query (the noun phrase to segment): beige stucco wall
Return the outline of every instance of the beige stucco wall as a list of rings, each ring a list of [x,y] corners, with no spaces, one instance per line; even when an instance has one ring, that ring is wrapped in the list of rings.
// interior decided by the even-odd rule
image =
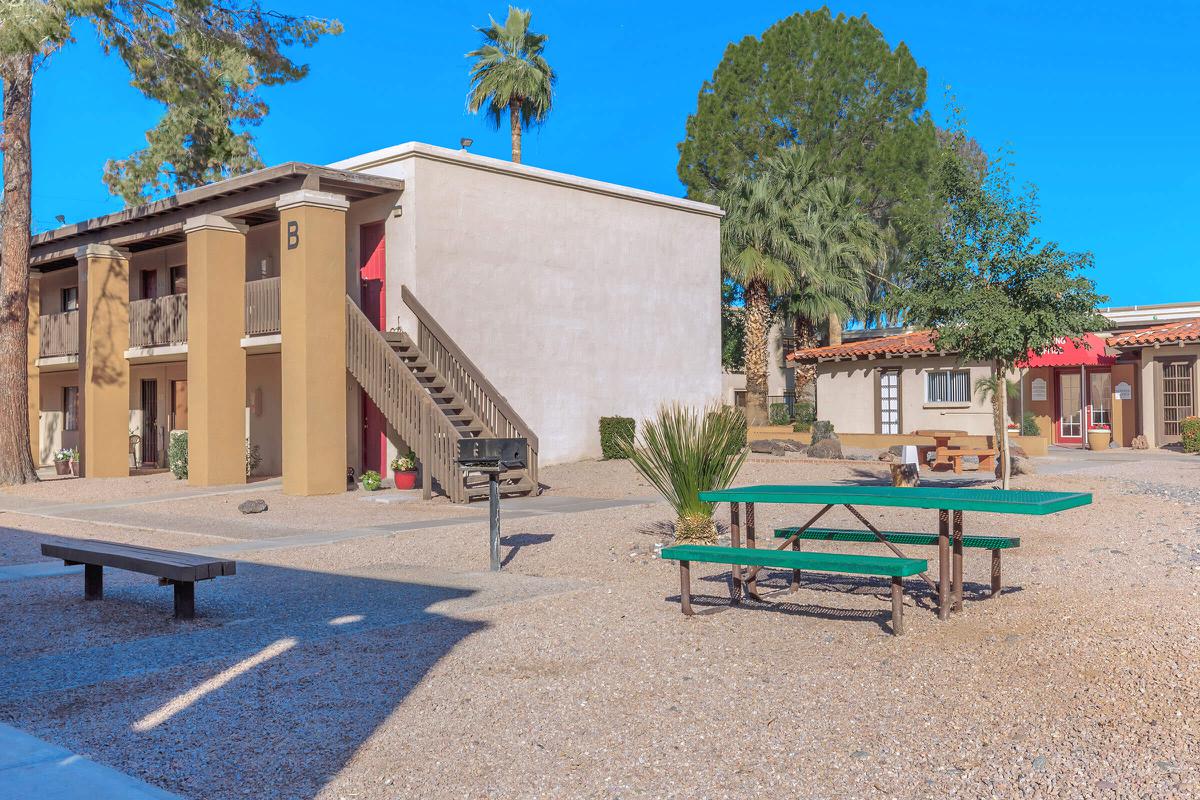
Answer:
[[[993,432],[991,404],[980,399],[973,389],[977,380],[990,376],[990,368],[978,365],[961,366],[951,356],[867,361],[822,362],[817,366],[817,415],[819,419],[832,421],[835,431],[849,433],[874,433],[876,429],[875,370],[898,367],[901,371],[901,432],[907,433],[920,429],[945,429],[962,430],[973,435],[987,435]],[[971,403],[962,404],[930,404],[925,401],[925,374],[932,370],[969,368],[972,391]]]
[[[598,418],[612,413],[645,418],[662,402],[677,401],[695,405],[718,401],[721,393],[719,298],[719,219],[713,207],[427,146],[403,146],[336,165],[406,179],[400,212],[387,218],[388,316],[412,332],[414,320],[402,303],[399,286],[406,284],[539,436],[543,465],[599,455]]]
[[[1140,375],[1141,398],[1140,405],[1141,431],[1152,448],[1171,443],[1161,435],[1162,401],[1160,389],[1161,369],[1160,363],[1164,360],[1183,360],[1192,362],[1192,375],[1193,395],[1192,414],[1200,413],[1200,345],[1164,345],[1157,349],[1150,347],[1143,348],[1141,352]]]
[[[63,388],[67,386],[78,386],[79,376],[77,369],[69,371],[42,373],[40,379],[39,448],[38,463],[44,465],[53,463],[53,456],[56,451],[66,448],[76,448],[80,446],[79,431],[64,431]]]

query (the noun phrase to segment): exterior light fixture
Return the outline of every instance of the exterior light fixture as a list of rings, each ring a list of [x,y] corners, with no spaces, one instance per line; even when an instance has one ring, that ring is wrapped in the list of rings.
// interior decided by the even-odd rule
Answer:
[[[473,139],[464,137],[460,139],[460,145],[463,150],[467,150],[471,146],[473,145]]]

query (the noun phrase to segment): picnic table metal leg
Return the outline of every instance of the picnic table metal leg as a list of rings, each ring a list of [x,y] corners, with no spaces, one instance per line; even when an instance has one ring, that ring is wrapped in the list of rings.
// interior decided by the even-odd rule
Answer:
[[[953,515],[952,563],[953,577],[953,611],[960,613],[963,609],[963,512],[954,510]]]
[[[940,620],[947,620],[949,616],[949,549],[950,529],[949,510],[939,510],[938,547],[939,578],[938,583],[938,616]]]
[[[103,569],[102,565],[84,564],[84,596],[86,600],[98,600],[102,598],[103,592]]]
[[[732,547],[741,547],[740,503],[733,501],[730,505],[730,535]],[[740,565],[731,565],[731,582],[730,589],[731,601],[736,604],[740,599],[742,572]]]
[[[991,551],[991,588],[990,597],[994,597],[1000,593],[1001,589],[1001,550],[995,549]]]
[[[690,596],[690,561],[681,560],[679,563],[680,573],[680,588],[681,610],[684,615],[689,616],[695,615],[691,607]]]
[[[801,572],[798,568],[792,571],[792,576],[790,586],[790,593],[796,593],[798,590],[801,578]],[[792,541],[792,548],[793,552],[800,552],[800,547],[799,540],[797,539]]]
[[[195,604],[194,595],[195,583],[190,581],[173,582],[174,596],[174,615],[176,619],[192,619],[195,615]]]
[[[891,582],[892,616],[893,630],[893,634],[898,636],[903,634],[903,582],[901,577],[892,577]]]
[[[756,545],[755,520],[755,504],[747,502],[746,505],[745,525],[746,547],[750,549],[755,549]],[[757,570],[750,570],[746,584],[746,593],[756,600],[760,600],[757,587]]]

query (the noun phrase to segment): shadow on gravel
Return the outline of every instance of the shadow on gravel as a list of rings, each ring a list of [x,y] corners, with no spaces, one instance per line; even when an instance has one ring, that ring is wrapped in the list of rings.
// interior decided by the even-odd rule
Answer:
[[[522,548],[547,543],[553,538],[553,534],[534,534],[525,533],[500,537],[500,546],[510,548],[501,561],[501,568],[507,565],[515,558]]]
[[[7,618],[0,640],[0,719],[185,797],[252,797],[269,800],[314,797],[348,763],[356,751],[401,704],[441,658],[486,624],[447,615],[479,605],[477,589],[426,582],[420,569],[400,566],[386,569],[407,579],[326,573],[239,562],[237,574],[197,585],[197,621],[172,620],[172,592],[148,576],[107,569],[104,600],[83,601],[81,576],[24,580],[0,585],[0,616]]]

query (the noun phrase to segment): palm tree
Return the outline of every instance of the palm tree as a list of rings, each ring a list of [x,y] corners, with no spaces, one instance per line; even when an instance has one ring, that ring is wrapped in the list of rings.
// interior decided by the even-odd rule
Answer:
[[[535,124],[541,124],[551,109],[552,91],[556,76],[542,54],[548,36],[530,31],[531,11],[509,6],[507,19],[502,26],[489,16],[489,26],[479,29],[485,44],[466,55],[475,60],[470,72],[471,88],[468,97],[468,109],[472,114],[484,109],[491,121],[498,129],[507,110],[510,122],[512,162],[521,163],[521,130]]]
[[[745,309],[744,322],[744,367],[746,378],[746,417],[749,425],[764,425],[768,420],[767,397],[767,374],[768,340],[774,301],[792,289],[795,283],[795,274],[792,265],[802,256],[793,237],[789,219],[792,209],[781,196],[779,180],[767,172],[758,176],[744,174],[734,179],[726,189],[717,193],[716,200],[726,213],[721,225],[722,266],[726,274],[743,288]]]
[[[880,228],[861,205],[852,187],[843,177],[823,178],[812,186],[809,194],[811,201],[808,213],[800,217],[802,223],[801,238],[808,246],[813,264],[813,278],[804,288],[809,294],[810,313],[822,313],[817,306],[825,305],[822,316],[808,319],[827,319],[829,345],[839,345],[842,341],[843,320],[864,308],[867,298],[868,277],[878,273],[878,266],[885,261],[887,240]]]

